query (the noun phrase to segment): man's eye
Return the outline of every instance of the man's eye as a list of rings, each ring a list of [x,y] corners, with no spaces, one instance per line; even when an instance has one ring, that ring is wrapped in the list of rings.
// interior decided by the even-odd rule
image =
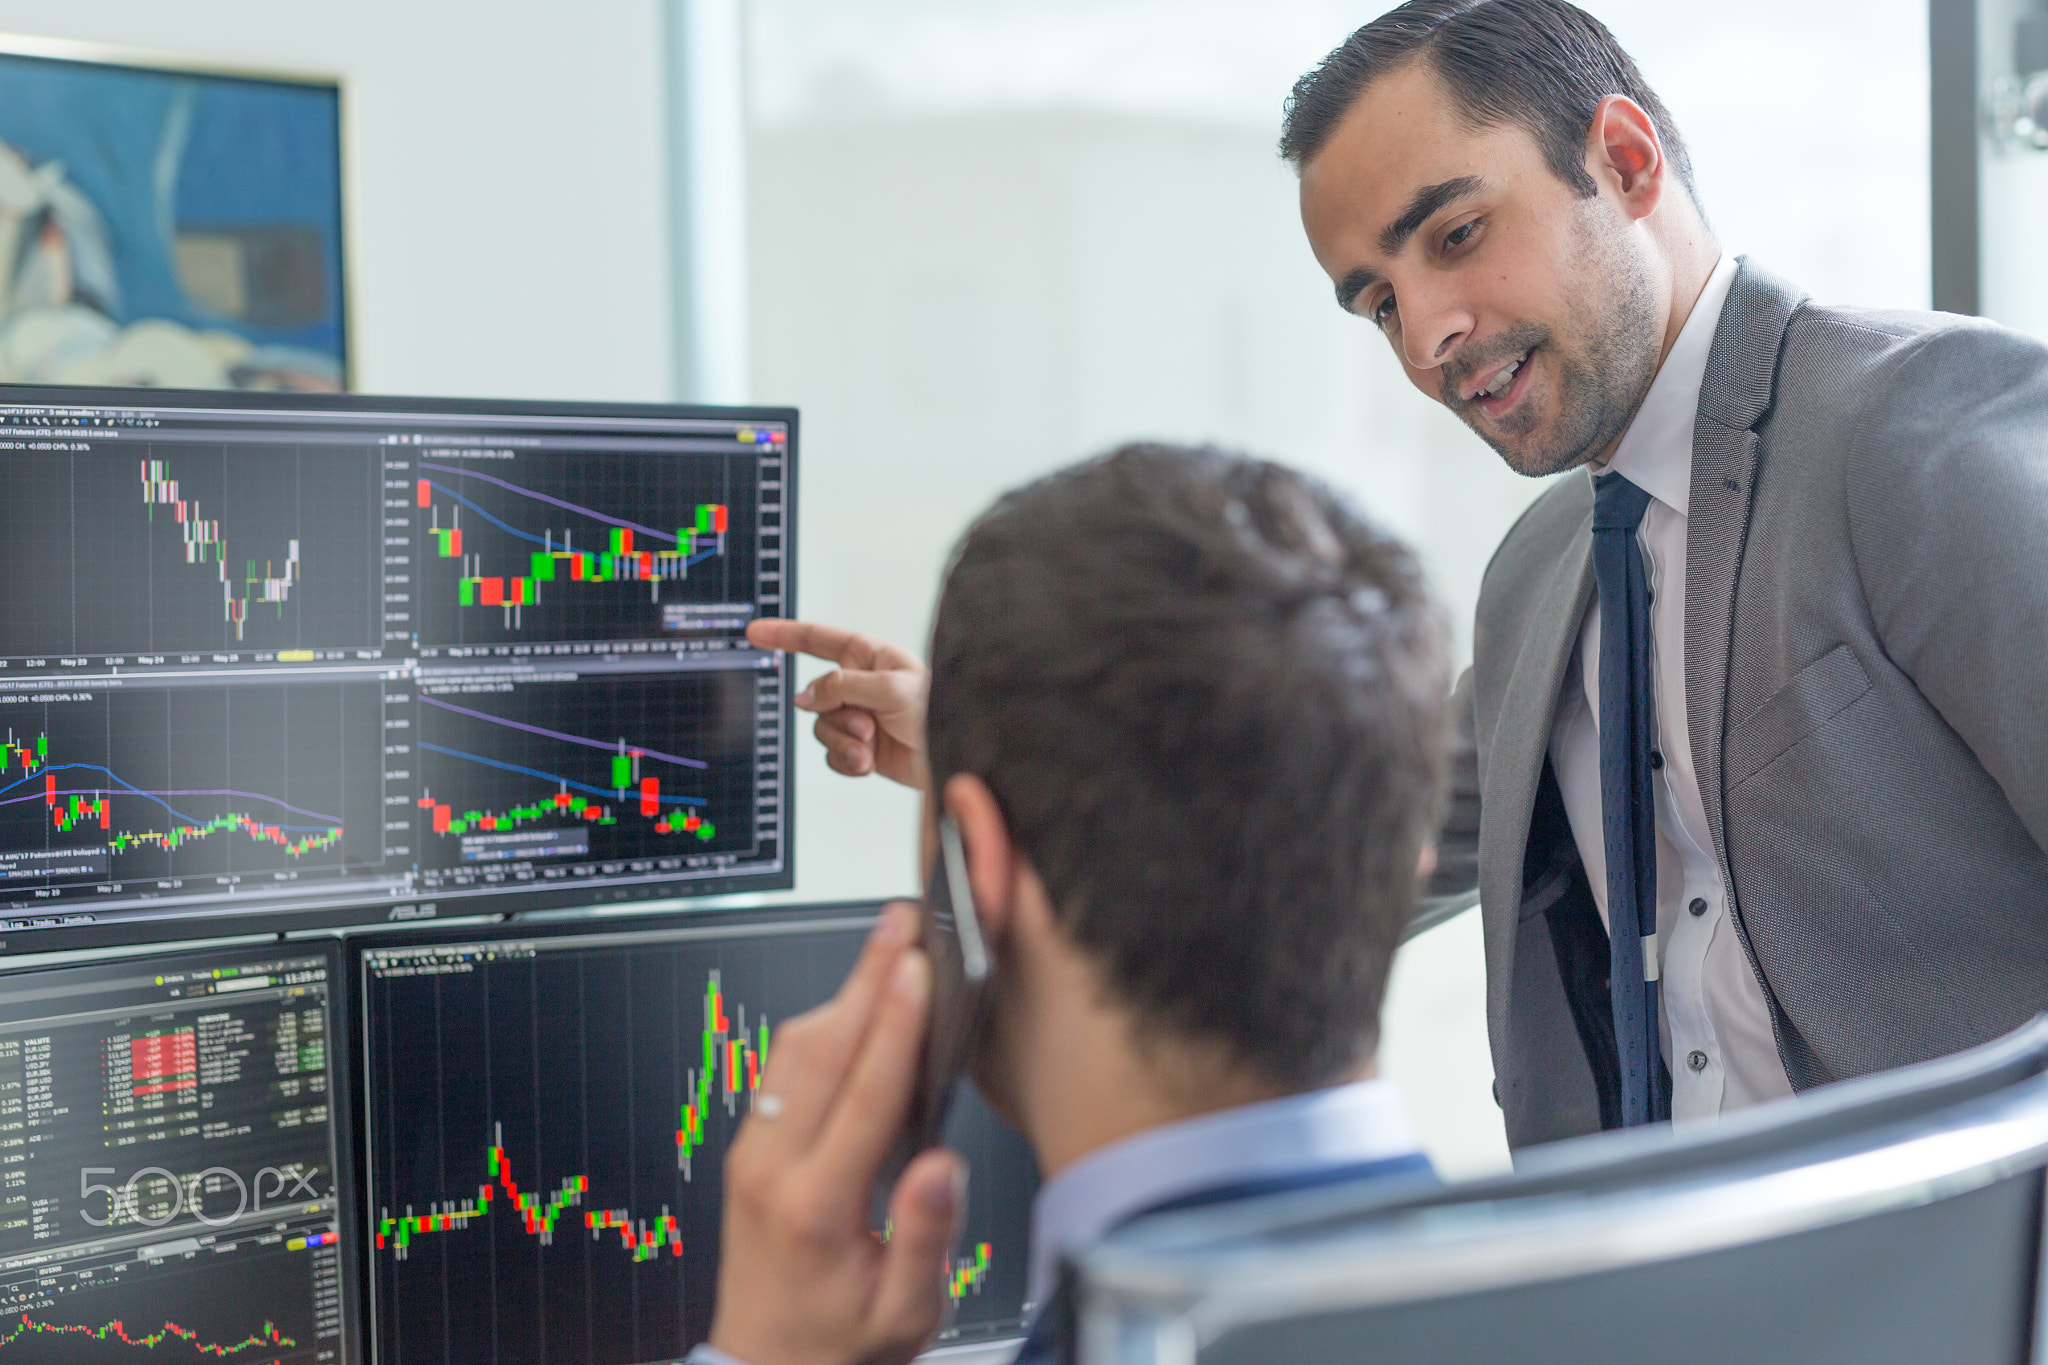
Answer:
[[[1444,246],[1446,250],[1454,249],[1464,244],[1476,230],[1481,220],[1475,219],[1462,225],[1447,235],[1444,240]]]
[[[1394,296],[1390,294],[1380,300],[1371,310],[1370,317],[1374,324],[1383,329],[1389,326],[1393,319],[1395,310]]]

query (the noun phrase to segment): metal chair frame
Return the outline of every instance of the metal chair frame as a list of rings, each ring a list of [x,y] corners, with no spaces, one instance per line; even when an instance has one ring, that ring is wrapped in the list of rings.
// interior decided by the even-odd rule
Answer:
[[[2048,1165],[2048,1015],[2008,1036],[1963,1054],[1767,1105],[1702,1131],[1664,1129],[1602,1135],[1531,1152],[1515,1175],[1430,1191],[1378,1188],[1284,1196],[1217,1212],[1176,1215],[1136,1226],[1094,1248],[1074,1268],[1082,1365],[1193,1365],[1203,1346],[1240,1327],[1294,1317],[1544,1283],[1759,1243],[1948,1199]],[[2032,1360],[2048,1365],[2048,1277],[2038,1279]]]

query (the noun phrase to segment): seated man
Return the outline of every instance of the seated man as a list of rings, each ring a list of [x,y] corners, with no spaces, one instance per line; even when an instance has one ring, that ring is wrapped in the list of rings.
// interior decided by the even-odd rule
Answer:
[[[1441,800],[1449,692],[1439,622],[1412,557],[1322,486],[1282,468],[1211,451],[1139,445],[1069,469],[1005,496],[967,533],[948,574],[934,629],[925,854],[933,848],[938,803],[962,830],[972,890],[996,964],[972,1076],[992,1105],[1030,1140],[1045,1180],[1034,1213],[1031,1300],[1046,1305],[1061,1257],[1139,1215],[1366,1177],[1430,1178],[1390,1083],[1374,1078],[1378,1015],[1391,959],[1413,910]],[[779,1030],[759,1102],[728,1156],[723,1259],[713,1334],[692,1361],[787,1365],[906,1360],[929,1343],[947,1303],[940,1273],[965,1202],[960,1158],[935,1150],[911,1163],[892,1194],[888,1242],[872,1235],[872,1189],[906,1112],[930,985],[909,906],[887,913],[836,999]],[[1022,1360],[1060,1357],[1064,1311],[1042,1305]]]

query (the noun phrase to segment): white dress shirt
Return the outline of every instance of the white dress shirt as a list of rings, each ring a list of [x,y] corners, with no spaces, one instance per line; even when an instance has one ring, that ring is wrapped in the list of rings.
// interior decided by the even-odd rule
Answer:
[[[1660,768],[1654,769],[1656,836],[1656,916],[1662,1053],[1672,1075],[1672,1117],[1679,1121],[1709,1117],[1790,1093],[1764,996],[1732,923],[1696,776],[1687,725],[1684,612],[1687,526],[1694,423],[1709,353],[1738,263],[1722,256],[1610,462],[1585,476],[1619,472],[1652,497],[1638,533],[1651,589],[1652,678]],[[1596,596],[1584,623],[1553,724],[1550,752],[1572,832],[1604,921],[1608,913],[1600,782],[1599,709],[1600,606]]]

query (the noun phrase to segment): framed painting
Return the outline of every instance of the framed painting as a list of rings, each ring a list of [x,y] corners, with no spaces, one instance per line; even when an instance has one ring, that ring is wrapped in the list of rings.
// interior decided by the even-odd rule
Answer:
[[[0,382],[341,391],[350,378],[345,238],[342,86],[338,79],[199,66],[174,58],[32,38],[0,36]]]

